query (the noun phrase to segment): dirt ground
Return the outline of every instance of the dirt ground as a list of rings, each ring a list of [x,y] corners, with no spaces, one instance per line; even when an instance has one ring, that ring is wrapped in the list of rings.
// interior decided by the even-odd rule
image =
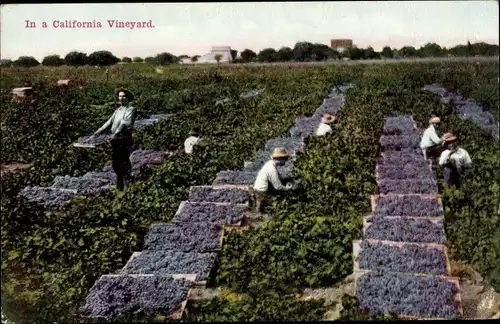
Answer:
[[[17,170],[27,168],[31,166],[31,164],[19,163],[15,162],[15,163],[6,164],[1,166],[1,177],[2,177],[7,173],[11,172],[15,172]]]

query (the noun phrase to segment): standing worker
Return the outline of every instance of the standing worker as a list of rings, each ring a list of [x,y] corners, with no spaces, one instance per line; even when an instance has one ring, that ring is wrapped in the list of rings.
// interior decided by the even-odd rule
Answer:
[[[195,127],[189,134],[190,136],[185,140],[184,145],[185,153],[187,154],[191,154],[193,151],[194,146],[198,143],[200,139],[199,137],[199,133]]]
[[[472,167],[472,161],[467,151],[464,149],[458,146],[456,135],[449,133],[443,135],[447,148],[441,155],[439,159],[439,165],[444,168],[444,183],[459,189],[461,184],[461,177],[465,176]]]
[[[275,148],[271,156],[271,160],[265,163],[259,172],[253,186],[256,204],[256,212],[262,212],[263,208],[272,194],[269,184],[271,184],[272,188],[277,191],[286,191],[292,189],[292,184],[290,183],[285,186],[283,185],[276,166],[283,166],[289,158],[289,155],[287,151],[283,146],[278,148]]]
[[[131,165],[130,158],[133,141],[132,132],[136,117],[136,108],[130,105],[129,102],[133,100],[133,96],[131,92],[125,89],[119,89],[116,93],[120,106],[105,124],[92,135],[93,137],[102,133],[111,126],[112,140],[111,138],[112,156],[112,166],[117,178],[117,188],[121,191],[123,191],[125,187],[125,180],[130,180],[131,176]]]
[[[332,128],[329,124],[333,123],[336,119],[336,117],[326,113],[327,114],[324,114],[318,127],[315,133],[316,136],[323,136],[327,134],[332,132]]]
[[[441,122],[439,117],[434,117],[429,120],[429,126],[424,132],[421,141],[420,146],[426,160],[429,158],[436,158],[439,156],[443,149],[444,140],[438,136],[437,131],[436,133],[436,128],[439,128]]]

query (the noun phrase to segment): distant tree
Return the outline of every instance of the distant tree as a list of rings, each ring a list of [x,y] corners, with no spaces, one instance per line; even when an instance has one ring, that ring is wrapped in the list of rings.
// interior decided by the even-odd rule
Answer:
[[[277,53],[277,60],[280,61],[289,61],[293,60],[293,50],[289,47],[283,47],[279,49]]]
[[[366,59],[375,59],[377,56],[376,52],[374,50],[370,45],[366,50],[365,48],[363,55],[365,60]]]
[[[416,57],[417,55],[417,50],[412,46],[403,46],[399,51],[403,57]]]
[[[271,48],[268,48],[264,49],[258,53],[257,58],[259,62],[273,62],[277,61],[277,53],[275,49]]]
[[[342,53],[342,56],[345,57],[349,58],[351,60],[359,60],[363,58],[364,58],[364,50],[359,48],[355,46],[351,47],[349,47],[345,49]]]
[[[172,54],[167,52],[164,52],[157,55],[156,54],[155,60],[156,64],[163,65],[167,65],[172,64],[178,62],[178,58]]]
[[[337,57],[336,56],[336,51],[324,44],[315,43],[317,44],[312,44],[311,48],[310,49],[310,53],[308,59],[312,61],[321,61],[333,58]]]
[[[145,63],[150,64],[156,64],[156,59],[153,57],[147,57],[144,59]]]
[[[181,55],[177,57],[180,59],[191,58],[189,56],[184,54],[185,55]]]
[[[434,43],[428,43],[421,47],[420,47],[418,51],[417,50],[417,55],[423,57],[441,57],[445,55],[445,53],[441,47],[438,44]]]
[[[217,61],[217,65],[218,63],[219,65],[222,58],[222,54],[218,53],[214,55],[214,59]]]
[[[253,51],[249,49],[246,49],[241,52],[241,57],[243,62],[250,62],[254,60],[257,56],[257,54]]]
[[[133,60],[134,63],[140,63],[144,61],[141,57],[134,57]]]
[[[309,42],[302,41],[296,43],[293,49],[293,60],[301,62],[311,60],[311,59],[313,52],[314,45],[313,44]]]
[[[64,59],[65,64],[69,66],[82,66],[86,64],[87,64],[88,60],[87,54],[80,52],[74,51],[67,54]]]
[[[113,65],[121,61],[120,60],[120,59],[115,56],[109,51],[103,51],[105,50],[101,51],[97,51],[89,55],[88,59],[88,63],[89,65],[98,66],[106,66]]]
[[[42,65],[47,66],[60,66],[64,65],[64,60],[58,55],[48,55],[50,56],[46,56],[42,61]]]
[[[123,57],[121,60],[121,62],[126,63],[131,63],[132,61],[133,60],[129,57]]]
[[[196,63],[197,62],[199,57],[200,57],[200,55],[196,55],[190,58],[191,62]]]
[[[13,61],[10,59],[1,59],[0,62],[0,67],[9,67],[13,66]]]
[[[382,50],[381,54],[386,58],[393,58],[393,51],[389,46],[385,46]]]
[[[40,65],[40,64],[34,57],[30,56],[22,56],[18,58],[14,63],[15,66],[26,67],[32,67]]]
[[[238,52],[237,50],[231,49],[230,52],[231,54],[231,58],[233,62],[236,61]]]

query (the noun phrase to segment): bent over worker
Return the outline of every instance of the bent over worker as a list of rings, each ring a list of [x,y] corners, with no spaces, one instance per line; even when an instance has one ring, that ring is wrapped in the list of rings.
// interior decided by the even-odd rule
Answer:
[[[429,120],[429,126],[424,132],[421,141],[420,146],[426,160],[429,158],[437,158],[444,149],[443,145],[444,143],[443,139],[439,137],[436,131],[436,128],[439,128],[441,122],[439,117],[434,117]]]
[[[327,114],[324,114],[318,127],[315,133],[316,136],[323,136],[327,134],[332,132],[332,128],[329,124],[333,123],[336,119],[336,117],[326,113]]]
[[[112,156],[112,166],[117,178],[117,188],[121,191],[123,191],[125,187],[125,181],[130,180],[132,166],[131,168],[130,156],[133,143],[132,132],[136,117],[136,108],[128,104],[133,100],[133,96],[131,92],[125,89],[119,89],[116,93],[120,106],[103,126],[95,132],[92,136],[98,135],[102,133],[111,126],[112,140],[111,138]]]
[[[185,153],[187,154],[191,154],[193,151],[194,146],[199,142],[200,138],[199,139],[199,134],[196,128],[192,129],[189,134],[190,136],[185,140],[184,145]]]
[[[271,160],[265,163],[259,172],[253,186],[256,204],[255,208],[257,212],[261,212],[264,206],[268,201],[271,195],[271,191],[269,185],[270,184],[275,191],[286,191],[292,189],[292,184],[290,183],[284,186],[282,182],[276,166],[283,166],[289,158],[289,155],[287,151],[283,146],[278,148],[275,148],[271,156]]]
[[[458,189],[461,187],[461,177],[465,176],[472,167],[472,161],[467,151],[464,149],[458,146],[457,138],[454,134],[448,133],[443,136],[447,149],[443,151],[439,159],[439,165],[444,168],[444,180],[445,184],[453,186]]]

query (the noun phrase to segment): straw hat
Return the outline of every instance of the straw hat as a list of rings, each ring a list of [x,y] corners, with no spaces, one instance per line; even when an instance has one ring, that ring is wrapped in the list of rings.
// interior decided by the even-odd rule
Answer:
[[[336,117],[329,114],[324,114],[321,120],[322,123],[328,124],[334,122],[336,119]]]
[[[442,138],[445,142],[449,142],[456,141],[457,139],[457,138],[454,134],[450,133],[447,133],[443,135]]]
[[[282,158],[287,158],[289,157],[289,153],[287,152],[286,148],[282,147],[278,147],[273,150],[273,154],[272,152],[271,158],[275,159]]]
[[[115,96],[118,97],[118,96],[120,92],[124,92],[125,93],[128,100],[131,101],[135,98],[134,97],[132,93],[128,90],[123,88],[120,88],[116,90]]]
[[[439,117],[432,117],[429,121],[429,123],[433,124],[437,124],[441,122]]]

